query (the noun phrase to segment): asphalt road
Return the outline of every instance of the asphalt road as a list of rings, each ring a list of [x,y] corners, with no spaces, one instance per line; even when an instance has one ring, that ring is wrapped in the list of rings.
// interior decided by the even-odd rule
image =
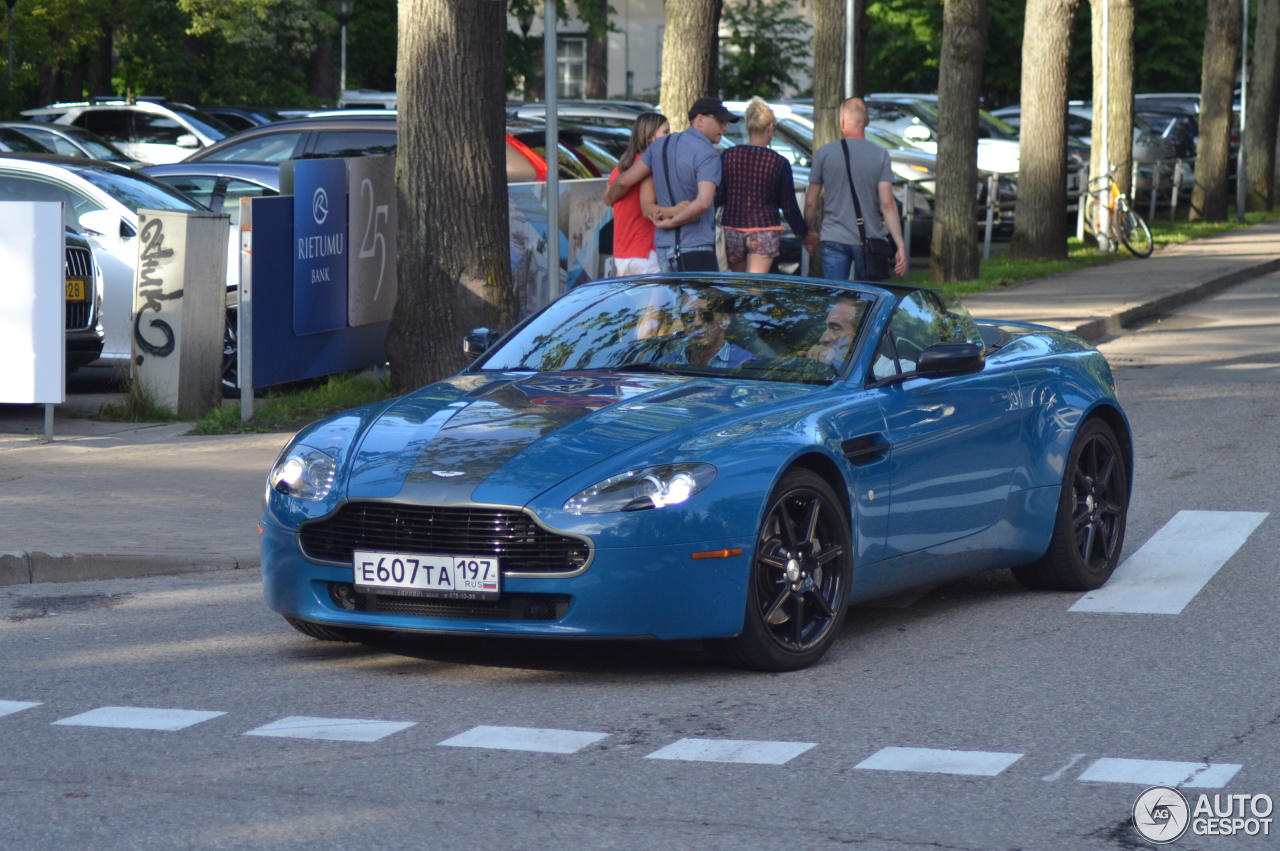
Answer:
[[[944,585],[916,597],[856,608],[825,663],[809,671],[767,676],[719,669],[697,647],[402,638],[378,648],[318,643],[295,633],[263,606],[257,576],[241,571],[141,580],[6,587],[0,598],[0,847],[18,849],[542,849],[747,849],[853,847],[876,849],[1121,849],[1152,847],[1129,826],[1135,800],[1149,785],[1181,784],[1193,808],[1201,795],[1280,795],[1280,683],[1275,652],[1280,625],[1275,578],[1280,539],[1276,484],[1280,469],[1280,275],[1248,283],[1105,345],[1138,440],[1135,491],[1118,591],[1098,597],[1025,591],[1004,572]],[[1217,849],[1277,847],[1275,837],[1188,835],[1172,847]],[[1155,601],[1177,611],[1141,611]],[[1159,593],[1122,594],[1124,585]]]

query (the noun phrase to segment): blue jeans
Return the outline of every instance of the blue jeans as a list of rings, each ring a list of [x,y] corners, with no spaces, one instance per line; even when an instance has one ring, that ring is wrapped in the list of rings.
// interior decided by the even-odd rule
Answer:
[[[866,270],[862,245],[848,244],[822,240],[819,244],[819,254],[822,264],[822,272],[825,279],[842,281],[866,279]],[[851,278],[850,271],[857,272]]]

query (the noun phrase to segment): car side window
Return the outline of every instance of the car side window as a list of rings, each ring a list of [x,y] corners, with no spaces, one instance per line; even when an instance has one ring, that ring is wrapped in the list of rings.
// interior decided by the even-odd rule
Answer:
[[[83,113],[76,118],[73,123],[90,131],[113,143],[127,143],[132,141],[132,130],[131,113],[124,110],[91,110]]]
[[[143,143],[172,145],[177,143],[178,137],[189,131],[174,119],[162,115],[146,113],[139,113],[134,115],[134,125],[135,141]]]
[[[201,157],[201,160],[225,162],[234,161],[279,163],[293,158],[299,141],[303,135],[301,131],[288,131],[260,135],[244,139],[235,144],[228,145]]]
[[[397,135],[394,130],[353,130],[349,131],[317,132],[312,148],[304,156],[308,158],[329,157],[347,157],[392,155],[396,153]]]
[[[214,206],[214,196],[217,185],[217,177],[201,175],[195,176],[183,175],[181,176],[164,176],[159,179],[190,196],[212,210],[218,211]]]
[[[268,187],[249,181],[236,178],[227,178],[223,191],[222,204],[220,211],[229,215],[233,227],[238,227],[241,208],[241,199],[274,196],[279,194]]]
[[[934,290],[916,290],[903,297],[896,309],[887,332],[903,373],[915,372],[920,353],[930,346],[939,343],[965,342],[982,344],[982,339],[976,325],[965,308],[953,299],[946,301]]]
[[[59,155],[74,156],[84,156],[83,152],[71,142],[55,133],[47,131],[41,128],[24,128],[22,132],[36,139]]]
[[[39,177],[0,173],[0,201],[61,202],[63,206],[64,225],[79,230],[79,216],[86,212],[104,209],[102,206],[62,185]]]

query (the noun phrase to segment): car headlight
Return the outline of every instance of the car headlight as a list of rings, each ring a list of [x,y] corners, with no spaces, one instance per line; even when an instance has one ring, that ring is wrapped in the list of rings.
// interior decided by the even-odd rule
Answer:
[[[303,445],[295,445],[277,461],[270,474],[268,481],[271,488],[281,493],[301,499],[316,501],[324,499],[332,489],[336,473],[337,461],[322,451]]]
[[[644,510],[682,503],[710,485],[716,477],[716,468],[707,463],[683,463],[657,466],[629,471],[606,479],[582,491],[565,503],[564,510],[575,515]]]

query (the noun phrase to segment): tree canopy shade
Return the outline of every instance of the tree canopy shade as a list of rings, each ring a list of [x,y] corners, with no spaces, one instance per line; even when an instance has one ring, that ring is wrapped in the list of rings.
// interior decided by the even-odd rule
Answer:
[[[396,175],[400,227],[398,237],[398,300],[386,343],[393,383],[402,392],[444,378],[468,364],[460,344],[467,331],[479,325],[502,330],[511,326],[519,312],[511,285],[505,167],[505,55],[506,8],[503,3],[472,0],[400,0],[398,71],[399,112]],[[466,117],[442,124],[444,117]]]

